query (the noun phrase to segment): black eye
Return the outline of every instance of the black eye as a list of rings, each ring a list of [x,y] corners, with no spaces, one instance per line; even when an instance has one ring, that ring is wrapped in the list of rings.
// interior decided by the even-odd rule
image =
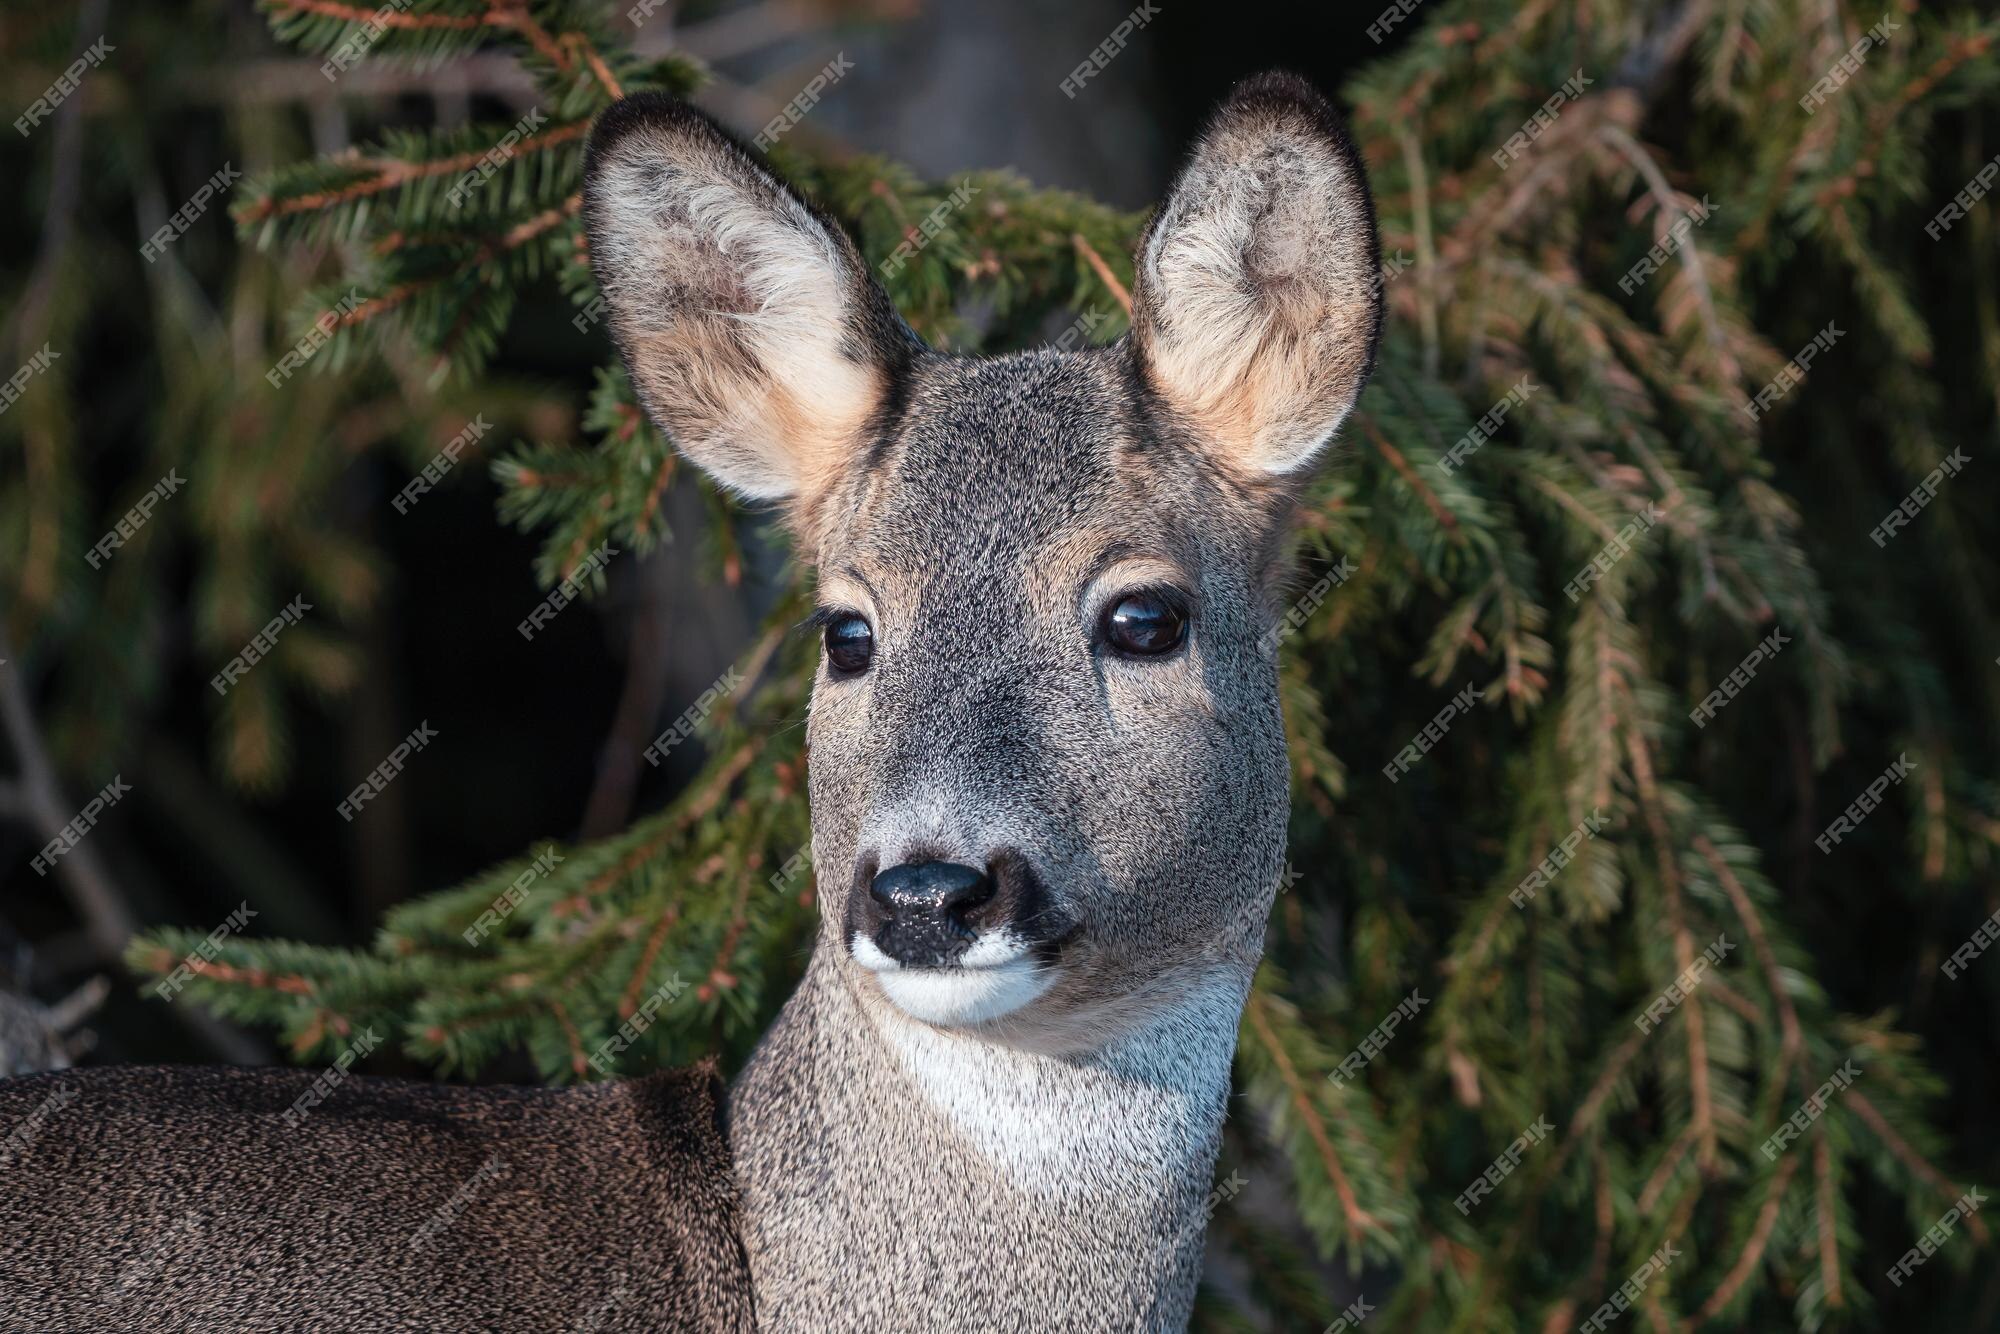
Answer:
[[[1127,594],[1108,607],[1102,618],[1101,633],[1103,640],[1121,655],[1137,657],[1161,656],[1177,648],[1185,641],[1187,616],[1184,603],[1162,591],[1145,590]]]
[[[873,650],[872,630],[867,621],[858,615],[842,614],[827,623],[824,634],[824,643],[829,662],[834,672],[841,675],[852,675],[866,670],[872,660]]]

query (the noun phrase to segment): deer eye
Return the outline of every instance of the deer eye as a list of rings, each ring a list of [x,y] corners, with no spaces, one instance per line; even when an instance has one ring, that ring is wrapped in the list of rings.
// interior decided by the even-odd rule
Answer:
[[[834,672],[841,675],[854,675],[866,670],[872,661],[873,647],[872,629],[863,617],[852,614],[841,614],[827,622],[824,632],[824,644],[828,660]]]
[[[1171,652],[1185,642],[1187,623],[1186,603],[1168,590],[1142,590],[1126,594],[1108,607],[1101,618],[1100,633],[1102,640],[1124,657],[1157,657]]]

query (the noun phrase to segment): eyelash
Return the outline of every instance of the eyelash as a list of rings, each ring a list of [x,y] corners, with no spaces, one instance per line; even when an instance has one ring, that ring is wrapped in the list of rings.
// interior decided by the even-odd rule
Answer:
[[[865,614],[854,608],[843,606],[824,606],[816,609],[796,626],[796,633],[809,636],[821,634],[826,627],[836,621],[852,617],[868,619]]]
[[[1158,582],[1137,584],[1119,588],[1097,602],[1094,619],[1100,619],[1105,613],[1128,598],[1150,595],[1168,604],[1186,618],[1193,615],[1193,597],[1173,583]]]

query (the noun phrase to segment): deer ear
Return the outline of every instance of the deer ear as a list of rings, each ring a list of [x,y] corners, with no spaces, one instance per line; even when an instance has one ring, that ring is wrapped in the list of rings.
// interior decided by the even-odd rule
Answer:
[[[606,303],[613,335],[637,393],[651,416],[685,453],[723,485],[748,497],[809,499],[851,458],[904,366],[921,347],[842,230],[778,180],[724,130],[679,99],[640,93],[607,109],[593,130],[586,158],[584,208],[592,267]]]
[[[1266,74],[1241,84],[1213,115],[1140,243],[1134,297],[1133,348],[1149,387],[1189,424],[1197,438],[1240,472],[1254,475],[1292,472],[1309,462],[1351,410],[1372,368],[1382,315],[1377,238],[1364,168],[1333,107],[1307,83],[1290,75]]]

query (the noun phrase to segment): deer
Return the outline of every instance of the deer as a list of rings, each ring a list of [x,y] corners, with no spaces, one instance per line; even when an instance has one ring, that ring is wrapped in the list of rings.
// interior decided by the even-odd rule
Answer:
[[[1129,332],[1108,346],[980,357],[929,348],[903,321],[850,236],[725,129],[682,100],[634,94],[602,113],[586,148],[583,219],[613,339],[645,412],[727,492],[774,509],[814,574],[822,650],[806,724],[819,930],[801,981],[731,1087],[712,1065],[563,1088],[449,1087],[352,1075],[295,1119],[309,1072],[114,1066],[0,1083],[0,1131],[41,1118],[0,1164],[0,1326],[29,1329],[1177,1330],[1187,1325],[1200,1275],[1238,1028],[1285,863],[1290,771],[1270,635],[1286,592],[1297,498],[1371,374],[1383,317],[1373,208],[1362,162],[1333,106],[1301,78],[1273,72],[1238,85],[1210,116],[1138,243]]]

